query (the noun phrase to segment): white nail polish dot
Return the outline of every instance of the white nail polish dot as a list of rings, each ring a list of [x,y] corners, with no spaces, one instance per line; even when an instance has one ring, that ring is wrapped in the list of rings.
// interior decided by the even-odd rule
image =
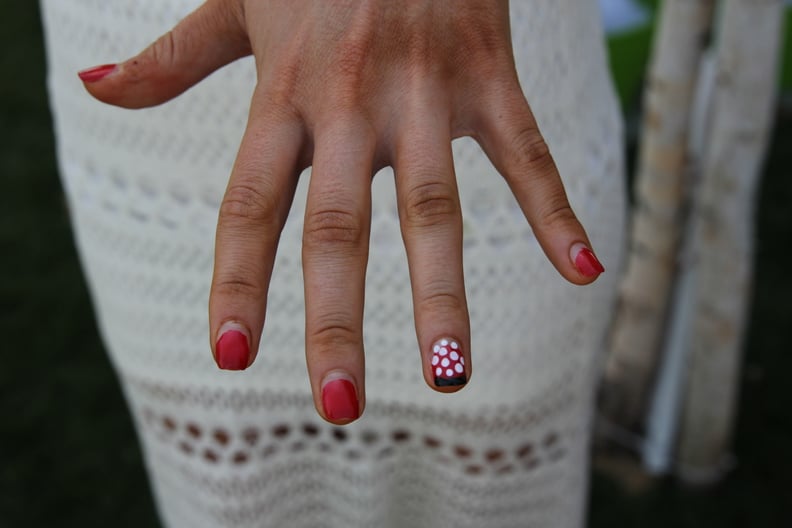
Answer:
[[[456,351],[452,351],[450,355],[450,358],[455,361],[457,361],[458,360],[460,356],[459,355]]]
[[[433,356],[432,361],[432,365],[435,366],[439,363],[439,357],[437,356]]]
[[[435,373],[437,376],[441,376],[443,371],[442,368],[438,367],[435,372]]]
[[[448,350],[445,348],[441,348],[439,352],[440,355],[442,356],[446,356],[448,354]]]
[[[447,369],[446,371],[446,375],[450,377],[454,375],[454,371],[451,369]]]
[[[441,340],[440,344],[443,346],[447,346],[449,344],[448,340],[444,339],[442,340]]]
[[[454,342],[451,342],[451,348],[456,349],[460,348],[459,347],[458,343]]]
[[[464,371],[464,369],[462,365],[458,363],[457,363],[454,368],[454,369],[457,373],[462,374]]]
[[[441,365],[443,367],[448,367],[450,364],[450,360],[449,362],[448,358],[444,358],[443,360],[442,358]]]
[[[435,345],[433,348],[433,352],[437,353],[440,349],[440,346],[439,345]]]
[[[459,360],[462,365],[465,365],[465,361],[464,357],[460,357],[460,360]]]

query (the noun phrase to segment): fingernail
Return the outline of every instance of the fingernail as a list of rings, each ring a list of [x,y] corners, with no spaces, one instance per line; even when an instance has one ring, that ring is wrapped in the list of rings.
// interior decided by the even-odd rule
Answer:
[[[227,370],[244,370],[248,367],[250,359],[249,340],[247,333],[243,327],[236,323],[227,322],[223,325],[218,333],[219,337],[215,347],[217,363],[220,369]]]
[[[574,244],[570,252],[576,267],[580,273],[587,277],[596,277],[605,271],[603,266],[592,251],[585,245],[581,243]]]
[[[348,375],[341,373],[332,373],[325,378],[322,388],[322,403],[326,417],[334,421],[353,421],[359,417],[359,403],[355,386]]]
[[[432,347],[432,355],[431,364],[434,377],[434,382],[436,387],[459,386],[467,384],[467,370],[462,350],[458,340],[447,338],[443,338],[434,343]]]
[[[78,72],[78,76],[83,82],[90,83],[97,82],[101,80],[117,70],[117,64],[107,64],[94,67]]]

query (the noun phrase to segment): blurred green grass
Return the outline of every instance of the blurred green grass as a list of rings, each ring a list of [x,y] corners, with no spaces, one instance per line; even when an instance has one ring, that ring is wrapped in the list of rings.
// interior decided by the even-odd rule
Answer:
[[[652,23],[609,36],[607,44],[615,86],[623,109],[628,112],[636,110],[640,102],[643,74],[651,49],[651,41],[654,28]],[[792,90],[792,31],[787,30],[785,34],[783,47],[785,51],[782,58],[780,82],[783,90],[788,91]],[[787,28],[792,28],[792,8],[785,11],[785,23]],[[656,8],[657,0],[647,0],[642,2],[652,9]]]
[[[44,56],[36,1],[5,3],[5,16],[0,18],[0,70],[6,73],[0,83],[0,243],[0,331],[4,361],[0,373],[0,527],[158,527],[158,523],[132,427],[117,382],[99,341],[85,284],[81,276],[56,171],[53,140],[45,90]],[[792,165],[792,115],[780,115],[761,194],[757,241],[757,278],[748,339],[735,453],[740,464],[720,486],[702,493],[680,488],[670,481],[660,481],[646,493],[634,495],[603,474],[594,474],[590,525],[596,527],[792,527],[792,435],[791,354],[787,330],[791,319],[786,300],[792,298],[788,245],[792,237],[792,180],[787,176]],[[636,111],[651,33],[649,27],[613,38],[609,43],[617,87],[626,112]],[[792,54],[786,53],[784,83],[792,88]]]

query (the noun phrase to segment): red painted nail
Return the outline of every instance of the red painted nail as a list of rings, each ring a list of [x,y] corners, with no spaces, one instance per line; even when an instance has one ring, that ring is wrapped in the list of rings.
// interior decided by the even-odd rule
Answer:
[[[118,69],[116,64],[107,64],[105,65],[101,65],[78,72],[78,75],[83,82],[90,83],[98,82]]]
[[[218,366],[224,370],[244,370],[248,367],[249,361],[249,346],[247,336],[242,332],[235,330],[228,330],[222,334],[216,345],[216,354]]]
[[[582,244],[576,244],[573,248],[572,253],[573,251],[575,265],[580,272],[587,277],[596,277],[605,271],[604,267],[599,261],[593,252],[589,248]]]
[[[432,348],[432,353],[431,366],[433,373],[435,386],[440,387],[459,386],[467,384],[467,370],[461,346],[457,340],[444,338],[437,341]]]
[[[322,403],[326,415],[328,419],[336,421],[353,421],[359,417],[359,404],[355,388],[352,382],[346,379],[335,379],[325,382],[322,391]]]

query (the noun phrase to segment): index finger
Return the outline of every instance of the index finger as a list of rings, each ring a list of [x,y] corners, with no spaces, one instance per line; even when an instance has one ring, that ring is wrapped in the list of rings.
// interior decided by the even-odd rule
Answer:
[[[255,357],[264,322],[268,289],[278,243],[296,187],[298,158],[303,139],[303,130],[300,122],[286,113],[270,111],[264,115],[253,111],[219,212],[216,240],[214,272],[209,303],[209,314],[213,351],[219,367],[228,370],[243,370],[251,364]]]

